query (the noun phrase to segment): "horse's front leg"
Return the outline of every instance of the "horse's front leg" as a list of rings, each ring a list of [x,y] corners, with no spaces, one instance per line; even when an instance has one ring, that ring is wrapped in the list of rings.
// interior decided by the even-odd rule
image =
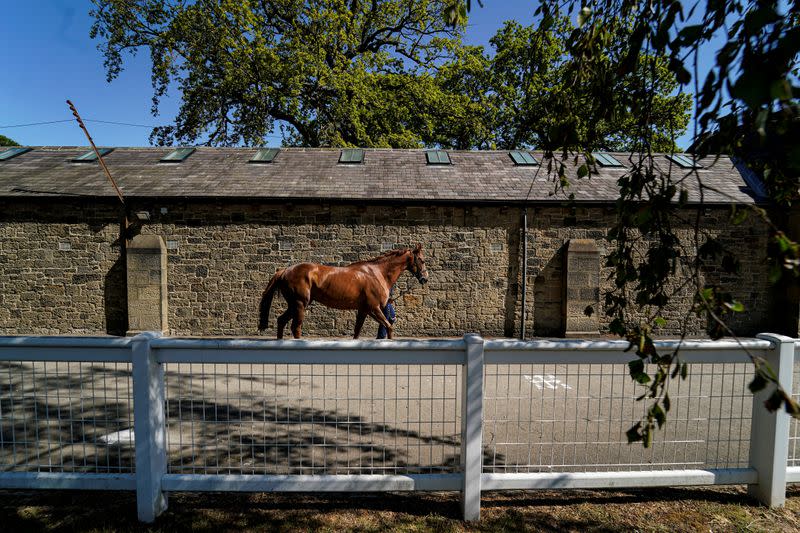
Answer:
[[[367,313],[360,310],[357,313],[355,326],[354,333],[354,339],[358,339],[364,323],[367,316]]]

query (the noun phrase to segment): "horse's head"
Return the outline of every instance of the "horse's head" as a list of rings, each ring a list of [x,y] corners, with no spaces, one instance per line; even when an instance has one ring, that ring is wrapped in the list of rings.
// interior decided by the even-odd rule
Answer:
[[[411,254],[407,268],[418,280],[423,286],[428,280],[428,276],[421,244],[417,244]]]

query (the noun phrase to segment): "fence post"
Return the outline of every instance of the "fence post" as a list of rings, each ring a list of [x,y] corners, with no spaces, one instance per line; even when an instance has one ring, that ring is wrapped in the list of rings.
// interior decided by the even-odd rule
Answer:
[[[134,413],[135,467],[138,517],[140,521],[150,523],[167,508],[167,495],[161,490],[162,477],[166,472],[166,465],[165,390],[163,365],[156,361],[155,354],[150,345],[151,340],[160,336],[158,332],[145,332],[135,337],[132,344],[132,366]]]
[[[482,461],[483,457],[482,448],[483,375],[484,351],[484,341],[478,334],[466,334],[464,338],[466,345],[465,369],[462,381],[462,422],[461,465],[463,474],[462,491],[462,508],[464,520],[476,520],[480,519]]]
[[[758,483],[747,487],[749,494],[770,507],[782,507],[785,502],[786,479],[790,417],[782,408],[772,414],[765,409],[764,402],[772,392],[772,388],[768,387],[753,396],[749,465],[758,472]],[[794,339],[785,336],[773,334],[760,334],[756,337],[772,342],[774,346],[767,356],[767,362],[775,372],[782,387],[787,393],[791,395],[794,357]]]

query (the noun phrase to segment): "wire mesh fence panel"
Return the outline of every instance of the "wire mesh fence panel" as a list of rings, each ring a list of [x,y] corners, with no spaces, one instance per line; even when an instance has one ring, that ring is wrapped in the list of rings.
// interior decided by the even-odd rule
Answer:
[[[688,378],[672,380],[669,385],[670,409],[665,427],[656,432],[652,446],[645,450],[640,443],[628,444],[625,432],[643,417],[649,404],[635,399],[647,390],[630,379],[627,365],[582,364],[578,365],[486,365],[485,379],[484,430],[484,472],[541,472],[618,471],[702,468],[736,468],[748,466],[752,397],[746,386],[753,375],[750,364],[690,364]]]
[[[134,451],[131,368],[129,363],[24,362],[2,361],[0,365],[0,471],[39,472],[128,473],[134,472]]]
[[[800,420],[791,417],[790,421],[788,455],[788,467],[796,467],[800,466]],[[797,364],[796,359],[793,373],[792,396],[795,400],[800,401],[800,369]]]
[[[460,399],[461,367],[456,365],[324,365],[171,363],[166,365],[168,469],[170,473],[223,474],[387,474],[456,472],[460,461]]]

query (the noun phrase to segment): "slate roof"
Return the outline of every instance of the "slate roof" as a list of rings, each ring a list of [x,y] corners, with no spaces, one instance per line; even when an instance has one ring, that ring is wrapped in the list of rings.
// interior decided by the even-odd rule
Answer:
[[[340,149],[283,148],[272,163],[248,163],[256,148],[221,148],[199,147],[185,162],[163,163],[158,161],[172,149],[161,147],[142,148],[116,148],[104,158],[112,174],[127,198],[242,198],[272,200],[386,201],[483,203],[490,202],[513,204],[528,200],[532,203],[564,202],[571,192],[577,202],[605,203],[614,201],[618,195],[617,180],[627,169],[600,167],[598,175],[576,180],[567,190],[554,193],[554,172],[549,172],[546,160],[539,166],[516,166],[507,151],[448,151],[453,165],[427,165],[424,150],[366,149],[363,164],[339,164]],[[0,197],[101,197],[116,198],[115,193],[97,162],[74,162],[70,161],[87,151],[88,147],[35,147],[30,151],[0,163]],[[746,181],[754,178],[739,171],[728,157],[700,162],[705,167],[697,171],[704,183],[713,188],[704,192],[704,203],[753,203],[763,200]],[[673,179],[682,179],[692,202],[700,200],[695,176],[672,164]],[[671,162],[663,155],[655,155],[656,166],[666,173]],[[630,154],[614,153],[614,157],[629,167]],[[543,155],[534,151],[540,163]],[[567,175],[576,176],[574,167]]]

